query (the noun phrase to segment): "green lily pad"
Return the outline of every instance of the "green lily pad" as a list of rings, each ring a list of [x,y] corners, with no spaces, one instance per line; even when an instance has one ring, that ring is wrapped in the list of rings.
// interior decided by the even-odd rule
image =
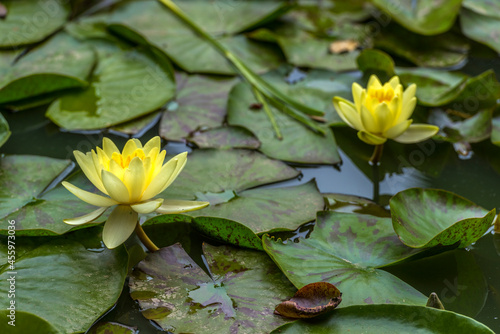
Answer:
[[[469,49],[469,43],[460,35],[450,32],[430,37],[413,33],[397,25],[390,25],[381,32],[379,37],[375,39],[375,46],[383,50],[408,60],[416,65],[426,67],[448,67],[458,65],[465,61],[467,57],[466,54]]]
[[[0,47],[12,47],[22,45],[31,44],[42,40],[63,26],[69,15],[71,9],[69,3],[57,1],[55,2],[41,2],[34,0],[19,1],[9,0],[5,0],[1,3],[5,5],[8,11],[6,17],[0,20]]]
[[[489,138],[492,132],[492,114],[491,110],[484,110],[465,120],[457,122],[452,121],[446,113],[440,110],[436,110],[431,113],[429,120],[430,122],[440,127],[441,132],[446,134],[440,138],[453,143],[476,143]]]
[[[266,184],[290,179],[299,175],[298,171],[282,162],[270,159],[257,152],[240,149],[227,150],[199,149],[189,155],[187,164],[177,178],[159,197],[189,200],[201,200],[210,199],[211,204],[224,202],[234,197],[233,192],[238,193],[243,190]]]
[[[0,208],[0,217],[5,220],[16,220],[16,236],[27,236],[60,235],[76,228],[63,223],[63,219],[71,218],[87,214],[97,208],[84,202],[72,195],[63,187],[59,184],[47,191],[43,191],[54,182],[60,180],[62,172],[70,166],[71,161],[35,156],[3,156],[0,161],[2,173],[0,179],[2,204]],[[77,173],[68,178],[70,182],[87,191],[96,192],[95,188],[82,173]],[[0,234],[6,235],[8,231],[6,225],[0,229]],[[105,215],[100,218],[101,222],[105,219]],[[96,225],[90,224],[84,227]]]
[[[467,80],[466,84],[458,97],[454,99],[451,105],[452,108],[472,115],[478,111],[496,106],[499,98],[500,100],[500,84],[497,79],[494,71],[491,69],[482,73],[475,77],[472,77]]]
[[[173,72],[168,60],[156,56],[150,51],[143,49],[133,49],[123,50],[109,42],[101,41],[91,43],[97,49],[98,57],[98,64],[93,74],[88,88],[70,92],[53,102],[48,109],[46,116],[59,126],[69,130],[84,129],[99,129],[122,123],[147,114],[162,106],[175,95],[175,84]]]
[[[92,330],[87,333],[92,334],[138,334],[139,332],[136,327],[132,327],[124,325],[119,323],[113,322],[106,322],[100,324],[92,329]]]
[[[393,76],[395,75],[395,65],[393,59],[387,54],[382,51],[375,49],[364,49],[359,55],[356,60],[359,69],[363,72],[366,77],[368,77],[373,74],[377,75],[382,82],[387,81]]]
[[[56,334],[62,334],[57,329],[48,322],[34,314],[22,311],[16,310],[12,316],[12,320],[15,316],[15,320],[13,323],[10,317],[11,315],[9,310],[0,310],[0,316],[6,320],[0,323],[0,330],[2,333],[17,334],[33,333]]]
[[[431,189],[411,188],[398,193],[390,201],[394,229],[403,243],[413,248],[426,248],[441,245],[452,245],[456,243],[461,247],[465,247],[481,238],[492,225],[496,209],[489,211],[464,198],[447,191]]]
[[[15,293],[16,311],[23,312],[17,321],[34,319],[33,315],[42,319],[52,326],[56,333],[83,333],[104,313],[116,302],[121,293],[127,272],[128,255],[124,247],[120,247],[114,250],[100,249],[98,251],[87,249],[79,242],[59,239],[48,242],[26,251],[22,250],[22,243],[16,239],[16,251],[24,251],[22,256],[17,256],[14,270],[10,269],[5,262],[0,273],[0,292],[6,297],[10,288],[8,278],[16,275],[16,289]],[[7,245],[1,249],[3,259],[7,260]],[[8,307],[4,303],[3,310]],[[44,323],[39,326],[49,326]]]
[[[158,122],[161,116],[160,112],[158,111],[138,118],[131,121],[120,124],[112,127],[111,130],[123,133],[129,135],[136,135],[136,137],[141,137],[138,134],[146,132]]]
[[[234,70],[224,57],[220,54],[206,41],[195,33],[185,23],[159,2],[153,1],[146,2],[132,2],[124,4],[111,13],[105,22],[112,31],[135,42],[142,44],[149,44],[159,49],[175,62],[178,66],[191,73],[235,74]],[[247,66],[258,72],[264,72],[279,65],[282,61],[281,55],[271,46],[248,40],[245,36],[236,34],[273,19],[287,9],[288,5],[283,2],[262,2],[258,3],[246,2],[238,3],[233,6],[225,4],[213,3],[202,1],[190,1],[177,4],[188,17],[214,36],[218,41],[226,46],[244,61]]]
[[[291,162],[321,164],[334,164],[340,162],[340,157],[336,149],[335,139],[330,131],[326,131],[325,135],[312,132],[302,124],[271,105],[270,108],[282,133],[283,140],[277,138],[264,110],[252,108],[258,101],[253,94],[250,86],[246,83],[238,83],[230,92],[228,104],[228,124],[244,127],[254,133],[261,143],[259,150],[270,157]],[[320,110],[324,110],[326,121],[330,123],[337,123],[342,121],[334,110],[331,98],[336,95],[348,97],[351,93],[351,86],[356,78],[351,74],[334,74],[333,72],[316,70],[310,71],[305,79],[295,84],[287,84],[284,79],[286,72],[286,68],[271,72],[264,76],[267,81],[302,103]]]
[[[426,35],[434,35],[448,31],[453,24],[459,12],[461,4],[461,0],[426,0],[415,2],[411,0],[374,0],[374,4],[382,10],[386,15],[390,15],[394,20],[408,29],[419,34]]]
[[[256,137],[251,132],[245,128],[236,126],[230,126],[228,127],[221,127],[210,129],[206,131],[198,132],[188,138],[188,141],[194,144],[200,148],[212,148],[225,149],[236,148],[257,149],[260,147],[260,143]]]
[[[48,41],[32,50],[15,62],[8,62],[0,65],[0,104],[8,103],[68,88],[84,87],[88,85],[87,79],[94,65],[96,58],[95,53],[90,46],[81,43],[64,33],[59,33]]]
[[[11,132],[9,126],[7,122],[1,113],[0,114],[0,147],[7,141],[11,134]]]
[[[327,205],[327,209],[338,212],[352,213],[367,214],[379,217],[390,217],[390,212],[389,212],[381,206],[370,200],[365,198],[352,195],[339,194],[335,193],[328,193],[323,195]]]
[[[317,222],[309,238],[305,239],[300,239],[298,243],[275,241],[267,236],[263,236],[263,245],[265,250],[278,265],[294,285],[299,288],[311,283],[320,281],[332,283],[343,293],[342,302],[339,307],[346,307],[352,305],[387,303],[425,305],[427,301],[426,297],[406,283],[380,268],[405,260],[417,254],[418,250],[407,247],[399,241],[392,228],[391,218],[381,218],[372,216],[328,211],[329,212],[318,212]]]
[[[274,306],[294,293],[295,289],[289,282],[283,281],[282,273],[264,253],[233,248],[224,246],[216,247],[206,244],[202,245],[211,277],[190,258],[180,245],[176,244],[151,254],[139,264],[129,283],[132,298],[138,301],[144,316],[160,325],[163,329],[175,333],[228,332],[249,333],[265,333],[288,321],[273,314]]]
[[[247,190],[237,194],[226,203],[212,205],[199,212],[189,214],[195,218],[192,223],[201,232],[221,242],[228,242],[242,247],[262,249],[260,241],[258,236],[266,233],[296,230],[299,226],[315,219],[316,213],[324,208],[324,201],[314,181],[297,186],[282,188],[256,189]]]
[[[226,112],[227,97],[231,87],[238,81],[233,78],[228,78],[211,76],[193,75],[187,75],[184,73],[176,73],[177,93],[175,102],[169,106],[163,114],[160,124],[160,136],[168,140],[181,141],[195,131],[219,127],[223,124]]]
[[[464,35],[471,39],[486,45],[490,47],[497,52],[500,52],[500,37],[495,32],[500,28],[500,16],[498,16],[496,11],[489,4],[488,14],[476,11],[478,9],[465,4],[460,13],[460,22],[462,31]]]
[[[309,322],[298,321],[284,325],[276,329],[271,333],[276,334],[310,333],[315,334],[333,334],[350,333],[354,334],[371,333],[375,334],[394,333],[419,333],[426,334],[449,333],[463,333],[494,334],[492,330],[471,318],[452,312],[427,307],[404,305],[360,305],[336,309],[328,316],[319,321]]]

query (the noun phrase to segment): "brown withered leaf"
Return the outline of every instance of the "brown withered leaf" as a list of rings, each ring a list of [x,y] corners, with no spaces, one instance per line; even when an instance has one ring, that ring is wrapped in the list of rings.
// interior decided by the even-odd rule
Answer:
[[[430,307],[438,309],[445,310],[445,309],[437,294],[434,292],[432,292],[429,297],[426,306],[429,307]]]
[[[354,40],[349,39],[347,40],[341,40],[333,42],[329,45],[329,52],[334,54],[338,54],[347,52],[351,52],[357,49],[359,45],[359,42]]]
[[[292,298],[279,304],[275,309],[275,313],[288,318],[311,318],[325,313],[337,307],[340,303],[342,294],[333,284],[325,282],[316,282],[307,285],[298,290]]]

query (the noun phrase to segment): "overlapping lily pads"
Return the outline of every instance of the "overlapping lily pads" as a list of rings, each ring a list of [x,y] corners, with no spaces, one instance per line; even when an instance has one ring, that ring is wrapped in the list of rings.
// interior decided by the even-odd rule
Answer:
[[[211,277],[207,275],[185,252],[180,245],[176,244],[151,254],[137,266],[135,274],[130,280],[131,297],[139,301],[143,315],[159,324],[163,329],[174,333],[201,332],[266,333],[287,321],[281,317],[273,314],[274,307],[296,291],[289,282],[283,281],[282,273],[264,253],[254,251],[242,250],[224,246],[216,247],[206,244],[202,245]]]
[[[173,71],[167,59],[155,55],[147,49],[131,49],[123,50],[110,42],[100,41],[94,41],[91,45],[97,49],[98,57],[98,62],[91,79],[90,84],[86,89],[73,91],[62,96],[51,104],[46,115],[59,126],[69,130],[94,129],[104,128],[127,121],[147,114],[161,107],[175,95],[175,88]]]
[[[311,322],[305,322],[299,321],[284,325],[274,330],[272,334],[291,334],[295,333],[326,334],[335,334],[350,333],[354,334],[371,333],[375,334],[394,333],[420,333],[424,334],[449,333],[467,333],[490,334],[494,333],[491,329],[471,318],[455,313],[428,307],[404,305],[362,305],[336,309],[328,316],[319,321]]]
[[[22,329],[30,329],[37,333],[41,330],[47,330],[47,333],[79,333],[84,332],[104,313],[116,302],[121,293],[127,272],[127,266],[128,256],[126,250],[122,247],[112,250],[101,249],[97,251],[88,250],[79,242],[61,239],[54,240],[35,247],[30,246],[25,252],[21,243],[16,238],[16,249],[24,255],[17,257],[13,271],[4,262],[0,274],[0,291],[6,297],[10,288],[8,279],[13,275],[18,277],[15,296],[18,327],[10,327],[5,320],[0,325],[3,332],[16,333],[25,333]],[[1,248],[3,259],[7,260],[7,246]],[[8,309],[5,302],[1,309]],[[4,302],[10,301],[5,298]]]
[[[276,241],[264,235],[263,242],[264,249],[278,265],[294,285],[299,288],[313,282],[324,281],[334,284],[343,294],[343,300],[339,307],[345,307],[355,305],[387,303],[402,304],[425,305],[427,298],[409,285],[380,268],[405,260],[417,254],[418,250],[412,249],[400,243],[392,228],[391,219],[357,214],[333,212],[318,212],[317,221],[313,231],[308,239],[302,239],[297,243]]]
[[[495,217],[495,209],[489,211],[477,205],[466,199],[447,191],[431,189],[411,188],[398,193],[391,199],[390,203],[394,229],[403,243],[413,248],[426,248],[441,245],[451,245],[456,244],[460,247],[465,247],[476,241],[485,234],[492,225]]]

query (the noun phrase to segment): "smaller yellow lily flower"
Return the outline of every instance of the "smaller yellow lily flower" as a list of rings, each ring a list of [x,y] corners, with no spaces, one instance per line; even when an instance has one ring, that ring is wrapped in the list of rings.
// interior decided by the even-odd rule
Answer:
[[[405,91],[396,75],[383,85],[376,76],[372,75],[369,80],[367,88],[362,88],[358,83],[353,83],[352,88],[354,103],[340,97],[334,97],[333,102],[335,109],[343,121],[352,128],[358,130],[358,137],[367,144],[374,145],[382,145],[389,138],[401,143],[416,143],[427,139],[436,134],[439,130],[437,126],[425,124],[412,124],[411,116],[416,106],[416,85],[412,84]]]
[[[187,159],[187,151],[174,157],[164,164],[166,150],[161,151],[161,140],[157,135],[143,146],[138,139],[129,139],[121,153],[111,140],[103,137],[103,146],[85,154],[79,151],[74,151],[75,158],[85,175],[105,196],[89,192],[81,189],[68,182],[62,182],[63,186],[80,199],[99,208],[89,214],[71,219],[65,219],[64,222],[71,225],[79,225],[93,221],[103,214],[110,206],[116,206],[106,221],[103,231],[103,240],[106,246],[111,249],[117,247],[128,239],[135,229],[143,242],[143,238],[155,247],[143,232],[138,220],[138,213],[150,213],[154,211],[161,214],[173,214],[197,210],[209,206],[208,202],[156,199],[152,198],[162,192],[173,182],[185,166]]]

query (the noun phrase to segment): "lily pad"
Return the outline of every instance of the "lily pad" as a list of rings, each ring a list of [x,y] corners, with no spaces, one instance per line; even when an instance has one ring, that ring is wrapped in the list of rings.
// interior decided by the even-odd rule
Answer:
[[[134,49],[124,50],[108,42],[102,41],[91,43],[97,49],[98,57],[98,64],[93,74],[88,88],[70,92],[53,102],[49,107],[46,115],[56,124],[68,130],[85,129],[99,129],[122,123],[147,114],[163,106],[175,93],[175,84],[173,72],[168,60],[156,56],[150,51],[143,49]]]
[[[489,6],[488,15],[481,11],[476,11],[477,8],[466,4],[461,10],[460,15],[460,22],[463,34],[471,39],[484,44],[490,47],[498,53],[500,50],[500,36],[496,33],[500,26],[500,18],[495,10],[491,8],[491,3]]]
[[[194,212],[190,215],[194,217],[193,224],[201,232],[219,241],[231,243],[242,247],[262,249],[258,235],[266,233],[296,230],[299,226],[310,221],[314,220],[317,211],[323,210],[324,204],[323,199],[317,188],[315,182],[311,181],[303,185],[283,188],[253,189],[244,191],[238,194],[226,203],[212,205],[199,212]]]
[[[465,247],[481,238],[492,225],[496,209],[489,211],[460,196],[447,191],[431,189],[411,188],[396,194],[390,201],[394,229],[403,243],[413,248],[426,248],[441,245],[452,245],[456,243],[461,247]]]
[[[48,41],[30,51],[15,62],[7,62],[0,65],[0,104],[8,103],[68,88],[84,87],[88,85],[87,79],[94,65],[96,58],[95,53],[90,46],[81,43],[64,33],[59,33]]]
[[[188,162],[182,172],[172,184],[160,196],[166,198],[192,200],[203,198],[208,198],[212,204],[224,202],[233,197],[232,192],[238,193],[243,190],[266,184],[290,179],[299,175],[298,171],[282,162],[270,159],[257,152],[240,149],[227,150],[199,149],[189,155]]]
[[[14,315],[12,315],[13,319],[15,316],[15,321],[11,322],[12,321],[10,317],[11,315],[9,310],[0,310],[0,316],[7,320],[0,323],[0,330],[2,333],[17,334],[33,333],[56,334],[63,334],[50,324],[50,323],[34,314],[22,311],[16,310]],[[4,308],[7,309],[7,306]]]
[[[346,307],[351,305],[374,304],[384,303],[425,305],[427,301],[426,297],[406,283],[380,268],[405,260],[417,254],[418,250],[407,247],[399,241],[392,228],[391,219],[350,213],[330,212],[318,212],[316,225],[309,238],[305,239],[300,239],[298,243],[274,241],[268,236],[263,236],[263,245],[265,250],[278,265],[294,285],[299,288],[311,283],[320,281],[332,283],[343,293],[343,299],[340,307]]]
[[[54,329],[53,333],[79,333],[84,332],[104,313],[116,302],[121,293],[127,272],[128,255],[124,247],[120,247],[114,250],[100,249],[98,251],[86,249],[81,243],[69,240],[57,239],[23,252],[23,256],[17,256],[14,270],[9,269],[5,262],[0,273],[0,292],[6,297],[10,288],[8,278],[16,276],[17,288],[15,294],[16,312],[23,312],[17,321],[34,319],[33,315],[45,320]],[[2,258],[7,260],[7,246],[2,248]],[[16,251],[22,251],[21,243],[16,239]],[[2,309],[7,309],[6,304]]]
[[[211,76],[193,75],[187,75],[184,73],[176,73],[177,91],[176,100],[168,106],[162,117],[160,125],[160,136],[168,140],[181,141],[195,131],[219,127],[223,124],[226,113],[227,98],[231,87],[238,81],[237,79]]]
[[[244,128],[236,126],[232,126],[228,127],[219,127],[196,133],[187,140],[200,148],[212,148],[225,149],[236,148],[257,149],[260,147],[260,143],[256,137],[248,130]]]
[[[364,49],[359,55],[356,60],[359,69],[363,72],[366,77],[368,77],[373,74],[377,75],[382,82],[387,81],[395,74],[394,70],[395,66],[393,59],[387,54],[382,51],[375,49]]]
[[[271,334],[291,334],[295,333],[330,334],[350,333],[354,334],[371,333],[375,334],[394,333],[419,333],[426,334],[449,333],[463,333],[494,334],[492,330],[471,318],[452,312],[427,307],[404,305],[361,305],[335,309],[329,316],[318,321],[310,322],[298,321],[284,325],[274,330]]]
[[[69,3],[60,1],[52,2],[42,2],[34,0],[19,1],[11,0],[4,0],[2,3],[6,6],[8,13],[5,18],[0,19],[0,47],[12,47],[22,45],[31,44],[42,40],[63,26],[69,16],[71,9]]]
[[[115,126],[110,129],[110,130],[119,132],[125,134],[129,135],[133,135],[139,137],[150,129],[157,124],[161,116],[161,112],[153,112],[153,113],[146,115],[128,122],[123,123]]]
[[[465,120],[456,122],[452,121],[446,113],[440,110],[434,110],[429,117],[429,122],[438,126],[439,125],[441,138],[447,141],[455,143],[476,143],[489,138],[492,133],[492,114],[491,110],[484,110]]]
[[[95,327],[90,331],[87,333],[92,334],[138,334],[139,332],[136,327],[132,327],[124,325],[119,323],[113,322],[106,322],[100,324],[96,327]]]
[[[394,20],[408,29],[419,34],[426,35],[434,35],[445,32],[451,28],[459,12],[461,4],[461,0],[426,0],[415,2],[411,0],[374,0],[374,4],[382,10],[386,15],[390,15]]]
[[[307,285],[298,290],[291,299],[283,302],[276,307],[275,312],[287,318],[311,318],[323,314],[336,308],[341,301],[341,292],[332,284],[324,282],[315,282]]]
[[[89,213],[96,208],[71,195],[60,183],[48,191],[44,191],[47,187],[55,182],[60,181],[61,175],[70,165],[71,161],[35,156],[3,156],[0,161],[2,173],[0,179],[2,204],[0,208],[0,217],[5,220],[16,220],[16,236],[26,235],[30,236],[57,235],[66,233],[75,227],[63,223],[63,219],[71,218]],[[96,192],[95,188],[81,172],[71,176],[68,180],[77,186],[88,191]],[[0,230],[0,234],[7,234],[7,224]],[[100,221],[104,220],[106,216],[102,216]],[[90,224],[84,227],[96,225]]]
[[[8,123],[7,122],[1,113],[0,114],[0,147],[7,141],[11,134]]]
[[[139,264],[129,283],[132,298],[137,300],[145,317],[156,322],[165,330],[175,333],[227,332],[236,333],[265,333],[286,322],[283,318],[273,314],[274,306],[295,292],[291,284],[283,280],[282,273],[263,252],[242,250],[224,246],[216,247],[204,243],[203,248],[210,276],[192,260],[178,243],[151,254]]]
[[[374,202],[370,200],[365,198],[352,195],[339,194],[335,193],[326,193],[328,194],[323,194],[324,198],[327,203],[327,209],[338,212],[352,213],[367,214],[379,217],[390,217],[390,212]]]

